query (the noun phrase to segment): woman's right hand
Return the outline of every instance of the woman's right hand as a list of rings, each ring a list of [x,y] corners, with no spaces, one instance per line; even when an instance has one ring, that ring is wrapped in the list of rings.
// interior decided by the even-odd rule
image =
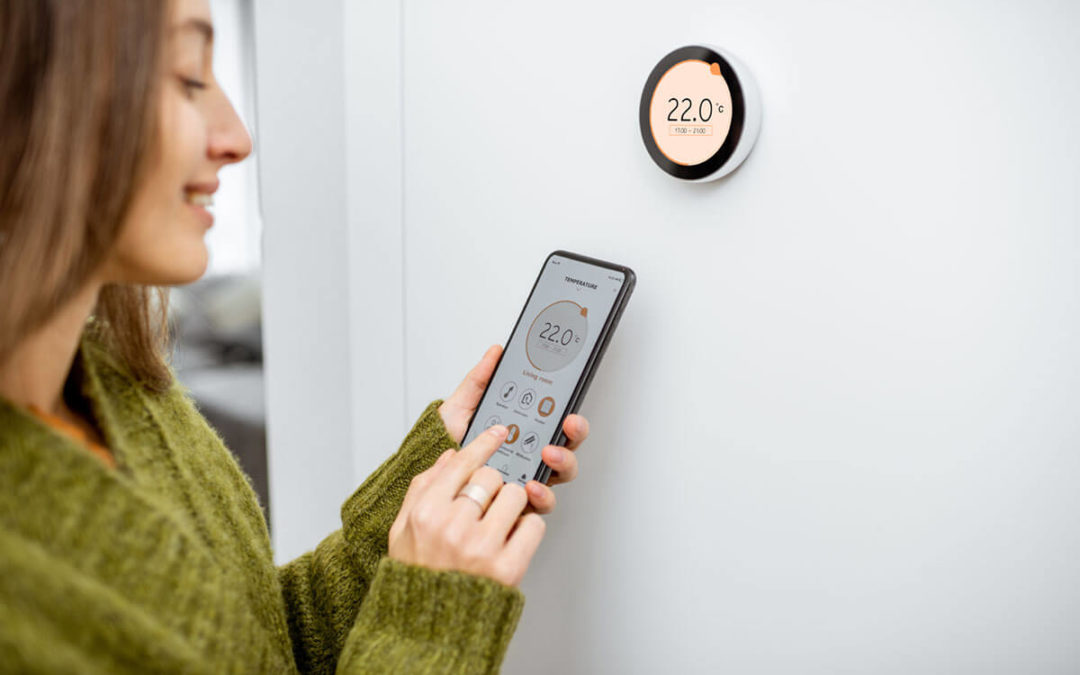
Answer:
[[[413,478],[398,515],[389,532],[389,556],[399,561],[435,569],[457,570],[494,579],[508,586],[516,587],[521,581],[547,527],[541,516],[535,513],[521,515],[528,502],[526,491],[515,483],[504,483],[500,472],[484,465],[506,438],[507,430],[502,424],[488,429],[460,451],[450,449],[444,452],[431,467]],[[462,487],[469,483],[482,485],[492,496],[484,512],[472,499],[457,496]]]

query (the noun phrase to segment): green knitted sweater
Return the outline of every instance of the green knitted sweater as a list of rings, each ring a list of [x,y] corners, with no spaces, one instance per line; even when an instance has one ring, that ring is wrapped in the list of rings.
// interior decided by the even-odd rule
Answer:
[[[431,465],[445,447],[461,448],[446,432],[437,410],[442,401],[431,402],[399,447],[342,505],[342,527],[300,558],[280,567],[274,566],[266,524],[247,478],[176,379],[168,392],[157,395],[138,385],[118,359],[94,339],[83,336],[69,382],[80,390],[118,463],[113,470],[83,448],[4,399],[0,399],[0,671],[107,673],[125,672],[258,673],[297,672],[496,673],[524,605],[522,592],[485,577],[406,564],[387,557],[388,533],[412,477]]]

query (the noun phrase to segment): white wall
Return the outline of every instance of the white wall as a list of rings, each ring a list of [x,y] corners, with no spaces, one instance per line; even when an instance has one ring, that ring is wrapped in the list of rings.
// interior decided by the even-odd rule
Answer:
[[[1075,672],[1079,667],[1080,583],[1076,582],[1080,463],[1080,278],[1080,128],[1073,119],[1080,100],[1080,6],[1065,3],[653,2],[444,3],[414,0],[401,4],[308,3],[288,17],[287,3],[260,3],[257,12],[302,35],[292,45],[258,44],[267,281],[271,471],[329,391],[347,391],[351,420],[325,414],[320,427],[348,439],[351,455],[324,442],[326,456],[353,467],[356,484],[394,442],[369,442],[359,430],[396,438],[428,400],[448,394],[489,343],[505,340],[544,255],[560,247],[628,264],[638,272],[639,286],[583,409],[593,427],[577,482],[557,490],[559,505],[524,586],[529,601],[503,671],[589,673]],[[648,71],[668,50],[697,40],[730,48],[759,76],[765,108],[762,136],[743,168],[717,184],[682,184],[662,174],[648,159],[637,130],[637,101]],[[349,319],[333,318],[335,305],[310,307],[281,279],[270,287],[276,268],[345,288]],[[322,519],[332,500],[279,469],[274,509],[315,499]],[[376,292],[387,298],[370,311],[390,313],[381,351],[370,352],[357,311]],[[273,375],[290,349],[316,335],[323,355],[312,368]],[[303,223],[326,255],[295,258],[282,232]],[[272,195],[296,155],[289,179],[301,181],[305,212]],[[384,269],[348,268],[365,253],[367,242],[391,256]],[[318,530],[290,520],[276,542],[317,541]],[[398,76],[404,91],[399,101],[358,93],[363,77],[390,93]],[[365,40],[386,40],[384,58],[357,60]],[[351,358],[345,379],[327,369],[341,353]],[[301,147],[270,153],[270,133]],[[361,400],[375,401],[390,421],[379,422]],[[399,353],[392,322],[400,316],[405,340]],[[312,50],[326,65],[310,72]],[[268,78],[266,60],[282,68]]]
[[[509,673],[750,673],[1075,672],[1080,669],[1080,584],[1076,576],[1080,505],[1080,306],[1078,302],[1080,110],[1080,5],[1060,3],[569,2],[406,2],[404,79],[407,387],[411,409],[452,386],[489,342],[505,340],[545,253],[561,247],[629,264],[640,283],[583,409],[594,427],[577,482],[565,488],[525,587],[529,602],[506,664]],[[669,50],[700,39],[731,49],[758,75],[764,99],[763,131],[755,151],[737,173],[717,184],[687,185],[666,177],[648,159],[637,128],[637,103],[649,69]]]
[[[344,90],[344,54],[340,7],[332,3],[308,3],[300,16],[292,3],[268,2],[255,6],[257,132],[255,139],[263,220],[263,326],[266,381],[268,462],[275,553],[279,560],[290,559],[310,548],[341,523],[336,509],[354,487],[354,464],[349,449],[353,441],[353,384],[351,374],[349,299],[349,240],[347,222]]]
[[[262,0],[254,6],[257,118],[256,152],[264,224],[263,259],[268,454],[275,557],[282,562],[310,549],[340,525],[340,506],[370,472],[396,450],[418,410],[409,410],[405,403],[401,212],[400,6],[395,0],[301,2]]]

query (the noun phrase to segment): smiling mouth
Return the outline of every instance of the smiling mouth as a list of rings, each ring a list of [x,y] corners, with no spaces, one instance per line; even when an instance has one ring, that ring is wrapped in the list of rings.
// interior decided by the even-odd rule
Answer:
[[[185,193],[185,200],[186,202],[195,206],[208,207],[213,205],[213,194],[198,192],[193,192],[189,191]]]

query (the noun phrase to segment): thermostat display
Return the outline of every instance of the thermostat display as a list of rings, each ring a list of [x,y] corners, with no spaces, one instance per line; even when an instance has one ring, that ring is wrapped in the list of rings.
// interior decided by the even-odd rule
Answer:
[[[676,177],[689,180],[712,180],[731,172],[745,159],[756,138],[760,124],[760,106],[756,85],[750,73],[733,57],[716,47],[689,46],[675,50],[663,58],[652,71],[642,94],[639,113],[642,137],[650,156],[666,172]]]

